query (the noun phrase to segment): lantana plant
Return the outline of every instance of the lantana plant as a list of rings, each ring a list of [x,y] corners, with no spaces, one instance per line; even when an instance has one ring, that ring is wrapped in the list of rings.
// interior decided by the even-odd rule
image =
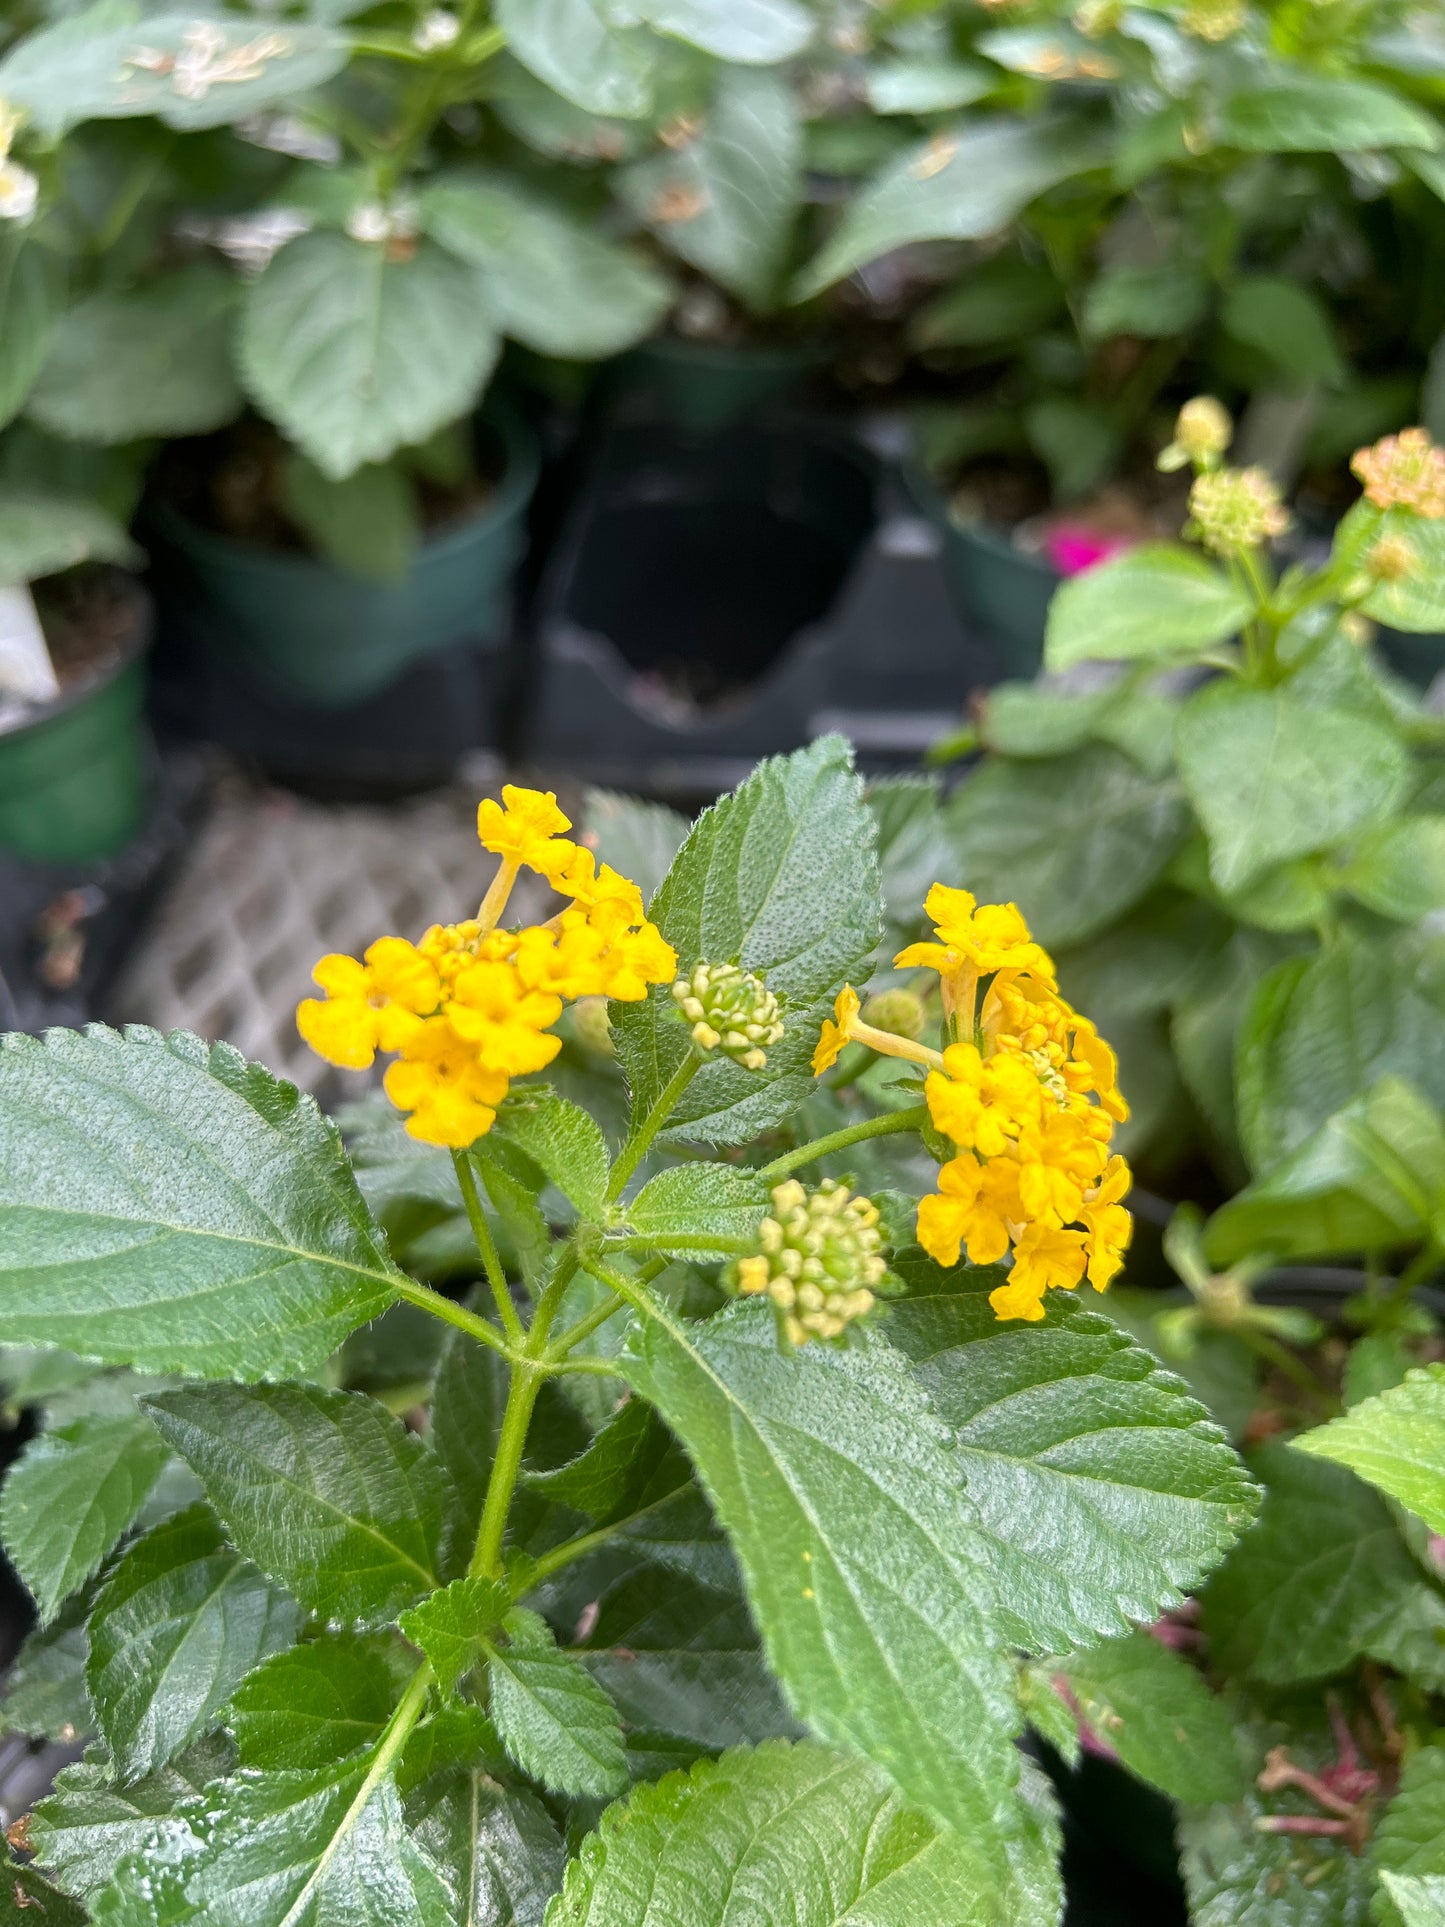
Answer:
[[[107,1927],[641,1923],[868,1919],[1033,1927],[1060,1919],[1059,1822],[1025,1730],[1069,1748],[1078,1718],[1099,1720],[1138,1769],[1197,1802],[1245,1796],[1223,1709],[1190,1658],[1141,1629],[1175,1614],[1252,1521],[1258,1488],[1187,1385],[1108,1315],[1129,1232],[1114,1058],[1011,903],[976,903],[954,872],[923,889],[937,936],[871,976],[885,931],[878,813],[836,737],[760,768],[689,830],[650,902],[621,869],[617,804],[580,840],[550,795],[513,789],[480,807],[479,831],[496,865],[475,917],[323,960],[298,1022],[319,1052],[358,1074],[388,1055],[385,1087],[352,1111],[353,1155],[311,1100],[223,1044],[130,1028],[8,1038],[0,1052],[0,1336],[12,1404],[35,1408],[40,1428],[3,1486],[0,1529],[40,1615],[3,1703],[12,1728],[93,1742],[11,1833],[15,1905]],[[471,1239],[470,1298],[427,1281],[441,1227]],[[557,892],[554,915],[508,929],[508,893],[524,868]],[[669,840],[671,819],[637,810],[634,849]]]

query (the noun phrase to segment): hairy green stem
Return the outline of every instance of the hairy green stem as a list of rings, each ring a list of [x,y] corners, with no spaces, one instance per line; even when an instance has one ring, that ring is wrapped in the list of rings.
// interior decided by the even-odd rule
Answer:
[[[616,1202],[644,1156],[699,1068],[703,1060],[690,1048],[641,1124],[624,1145],[612,1170],[605,1196],[607,1203]]]
[[[505,1336],[479,1315],[426,1286],[410,1278],[398,1278],[393,1285],[399,1297],[463,1331],[510,1359],[515,1355]]]
[[[761,1169],[757,1174],[765,1182],[771,1184],[809,1163],[867,1139],[902,1132],[919,1130],[928,1120],[927,1106],[921,1105],[901,1111],[882,1114],[828,1134],[784,1154]]]
[[[553,1574],[587,1555],[611,1539],[619,1529],[618,1525],[602,1527],[565,1543],[540,1556],[529,1570],[529,1585],[538,1585]]]
[[[506,1524],[520,1469],[532,1412],[546,1372],[530,1360],[513,1363],[511,1383],[490,1476],[476,1543],[468,1570],[468,1577],[500,1578],[502,1570],[502,1553]]]
[[[452,1149],[452,1157],[471,1229],[482,1259],[484,1270],[504,1329],[513,1344],[520,1343],[525,1335],[520,1317],[512,1300],[498,1252],[481,1201],[469,1150]]]

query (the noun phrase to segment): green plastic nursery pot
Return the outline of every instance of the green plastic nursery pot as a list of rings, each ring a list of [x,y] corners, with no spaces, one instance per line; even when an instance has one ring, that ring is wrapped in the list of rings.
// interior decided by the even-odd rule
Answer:
[[[424,541],[406,575],[394,583],[369,580],[313,558],[246,543],[202,527],[162,501],[153,509],[154,530],[184,566],[191,591],[204,610],[207,646],[221,651],[281,695],[318,705],[340,706],[374,695],[416,660],[463,640],[501,646],[510,582],[525,545],[525,514],[538,477],[537,443],[522,423],[509,416],[488,421],[503,443],[505,467],[486,511]]]
[[[952,513],[945,494],[925,471],[914,465],[907,475],[912,494],[942,536],[945,574],[956,609],[966,625],[992,644],[1000,667],[1007,678],[1033,679],[1041,668],[1048,606],[1062,578],[1049,562],[1021,551],[1004,535],[985,526],[961,523]]]
[[[136,640],[127,658],[100,681],[63,698],[37,718],[0,732],[0,846],[24,859],[57,863],[86,862],[113,855],[136,836],[144,819],[148,790],[147,739],[142,719],[144,626],[138,617]]]
[[[623,393],[640,393],[652,401],[665,418],[688,430],[709,431],[729,426],[760,405],[787,395],[808,373],[826,362],[826,352],[816,344],[728,346],[663,335],[642,344],[618,363],[616,379]]]

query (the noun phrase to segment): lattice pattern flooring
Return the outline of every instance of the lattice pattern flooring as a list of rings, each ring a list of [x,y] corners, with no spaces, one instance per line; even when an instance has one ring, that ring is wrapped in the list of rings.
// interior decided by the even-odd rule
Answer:
[[[108,1020],[191,1030],[208,1039],[225,1038],[248,1056],[311,1091],[327,1107],[362,1094],[364,1078],[328,1068],[302,1045],[293,1024],[296,1002],[312,992],[310,968],[327,951],[359,954],[377,935],[392,933],[416,939],[431,922],[458,920],[474,912],[495,865],[478,844],[474,822],[478,791],[459,788],[387,806],[326,805],[236,782],[226,785],[109,1002]],[[545,885],[523,876],[512,903],[524,919],[552,901]]]

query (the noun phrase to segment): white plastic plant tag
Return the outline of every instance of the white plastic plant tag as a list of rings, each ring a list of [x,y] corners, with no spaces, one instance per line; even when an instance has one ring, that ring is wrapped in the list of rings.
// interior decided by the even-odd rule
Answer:
[[[0,587],[0,698],[40,703],[54,700],[61,693],[29,587],[21,585]]]

